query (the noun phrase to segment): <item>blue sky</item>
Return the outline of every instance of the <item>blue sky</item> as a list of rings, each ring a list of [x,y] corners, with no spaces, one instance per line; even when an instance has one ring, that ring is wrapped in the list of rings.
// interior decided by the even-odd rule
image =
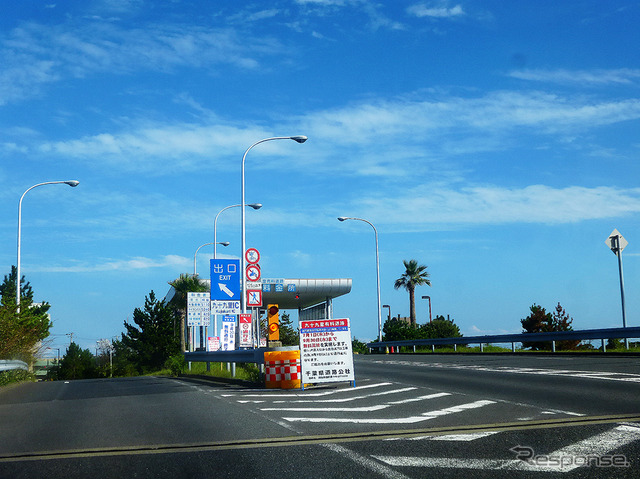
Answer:
[[[394,314],[409,315],[408,293],[392,289],[406,258],[428,265],[433,287],[419,287],[416,296],[431,295],[433,314],[451,315],[465,335],[518,332],[533,302],[552,310],[559,301],[574,320],[574,329],[622,326],[617,261],[604,242],[615,227],[630,241],[623,254],[628,325],[639,325],[640,163],[640,4],[637,0],[507,1],[424,1],[310,0],[258,2],[106,0],[50,3],[28,0],[0,3],[0,257],[3,275],[16,263],[17,203],[24,190],[43,181],[78,179],[80,186],[52,185],[32,189],[23,202],[22,271],[40,299],[51,303],[53,347],[65,347],[70,332],[81,346],[93,348],[97,339],[118,336],[151,289],[162,298],[179,273],[192,273],[195,248],[213,240],[213,218],[223,208],[240,202],[240,166],[243,153],[254,141],[273,136],[307,135],[308,142],[272,141],[251,149],[246,162],[246,201],[264,203],[260,211],[247,210],[247,245],[260,249],[263,277],[353,278],[352,293],[334,301],[335,316],[351,318],[354,336],[364,340],[377,337],[374,233],[369,224],[337,221],[338,215],[365,218],[378,227],[382,299]],[[220,215],[217,240],[232,242],[223,252],[229,257],[240,255],[240,213],[237,207]],[[198,271],[206,274],[212,248],[204,247],[198,255]],[[428,320],[426,300],[418,299],[418,323]]]

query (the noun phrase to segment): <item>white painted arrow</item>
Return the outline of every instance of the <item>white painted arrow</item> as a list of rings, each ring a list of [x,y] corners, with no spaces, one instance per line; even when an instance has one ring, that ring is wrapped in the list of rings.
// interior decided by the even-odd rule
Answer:
[[[218,283],[220,290],[227,294],[229,297],[233,297],[234,295],[234,294],[226,285],[222,283]]]

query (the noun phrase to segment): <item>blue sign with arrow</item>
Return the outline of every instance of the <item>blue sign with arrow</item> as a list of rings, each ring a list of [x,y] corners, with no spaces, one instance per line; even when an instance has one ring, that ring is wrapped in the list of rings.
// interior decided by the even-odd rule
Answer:
[[[210,259],[211,281],[211,301],[237,301],[241,300],[240,289],[241,289],[240,264],[239,259]]]

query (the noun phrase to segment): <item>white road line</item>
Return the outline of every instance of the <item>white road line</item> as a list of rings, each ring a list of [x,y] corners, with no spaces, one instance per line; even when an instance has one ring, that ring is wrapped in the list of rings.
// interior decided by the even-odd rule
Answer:
[[[581,441],[555,451],[549,454],[550,457],[565,457],[570,458],[595,456],[600,457],[614,450],[640,439],[640,427],[636,426],[621,425],[614,428]],[[540,466],[527,464],[527,463],[519,460],[516,469],[544,471],[553,472],[568,472],[581,466],[583,464],[578,464],[551,466]]]
[[[466,434],[454,434],[438,436],[433,436],[429,437],[430,440],[435,441],[446,441],[465,442],[469,442],[478,439],[491,436],[499,433],[499,431],[487,431],[483,432],[479,432]],[[417,440],[419,438],[413,438],[413,440]]]
[[[468,442],[490,436],[499,433],[499,431],[487,431],[483,432],[479,432],[463,434],[454,434],[435,436],[432,435],[428,436],[419,436],[408,438],[394,438],[384,439],[387,441],[400,441],[404,440],[409,441],[421,441],[423,440],[440,441]]]
[[[302,391],[295,393],[291,393],[285,394],[281,393],[281,390],[271,390],[274,392],[267,391],[257,394],[239,394],[235,393],[227,394],[221,394],[221,397],[256,397],[267,398],[272,397],[276,398],[299,397],[321,397],[340,393],[385,386],[391,385],[393,383],[386,382],[360,386],[353,388],[346,388],[314,393],[306,391]]]
[[[398,467],[442,468],[488,470],[494,470],[503,469],[508,465],[522,461],[516,460],[502,460],[480,459],[452,458],[438,458],[420,457],[398,456],[371,456],[374,458],[388,465]]]
[[[401,473],[367,457],[359,454],[338,444],[332,443],[323,444],[324,447],[336,453],[341,455],[383,477],[391,479],[410,479],[409,477]]]
[[[316,408],[308,407],[297,407],[290,408],[280,407],[260,408],[261,411],[277,411],[300,412],[371,412],[380,410],[385,409],[390,407],[390,405],[386,405],[379,405],[364,407],[353,407],[351,408],[347,407],[343,408],[321,407]]]
[[[344,398],[334,399],[320,399],[322,400],[313,399],[305,400],[307,399],[282,401],[280,400],[272,402],[274,403],[307,403],[309,402],[316,403],[320,402],[325,403],[334,403],[347,402],[355,400],[363,399],[380,396],[399,393],[406,392],[418,389],[417,387],[408,387],[404,388],[365,395]]]
[[[450,393],[437,393],[398,401],[389,402],[385,404],[370,406],[336,408],[328,407],[274,407],[260,408],[261,411],[279,411],[302,412],[372,412],[388,408],[395,405],[419,401],[427,399],[432,399],[450,395]],[[321,400],[319,401],[315,401],[316,403],[321,402],[330,402]]]
[[[567,369],[560,370],[537,368],[528,368],[520,367],[513,368],[502,366],[493,366],[460,365],[441,363],[425,363],[413,361],[400,361],[378,360],[373,362],[384,364],[399,365],[448,369],[467,370],[510,373],[517,374],[527,374],[553,376],[566,376],[577,377],[585,379],[595,379],[626,382],[640,382],[640,375],[631,373],[592,371],[566,370]]]
[[[482,407],[496,403],[495,401],[483,400],[428,412],[424,413],[419,416],[414,416],[395,418],[332,418],[296,417],[284,417],[283,419],[290,422],[332,423],[380,424],[410,424],[424,421],[450,414],[461,412],[468,410]]]
[[[416,402],[421,401],[427,399],[434,399],[436,398],[450,396],[450,393],[443,392],[441,393],[436,393],[427,395],[419,396],[415,398],[411,398],[387,403],[393,405],[403,404],[412,402]]]
[[[495,459],[442,458],[426,457],[394,456],[371,456],[376,459],[391,466],[400,467],[445,468],[487,470],[521,470],[542,472],[565,473],[590,463],[581,459],[601,457],[617,449],[640,439],[640,426],[624,424],[602,433],[544,455],[545,458],[553,458],[558,465],[535,464],[516,459],[509,460]]]

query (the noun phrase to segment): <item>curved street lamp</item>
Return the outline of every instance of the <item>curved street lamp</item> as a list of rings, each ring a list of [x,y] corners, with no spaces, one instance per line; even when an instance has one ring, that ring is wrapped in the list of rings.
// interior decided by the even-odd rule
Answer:
[[[235,205],[231,205],[224,208],[219,211],[216,216],[214,220],[214,259],[217,259],[217,252],[216,248],[217,240],[217,223],[219,215],[224,211],[231,208],[243,206],[240,203]],[[260,202],[246,205],[258,211],[263,206]]]
[[[377,230],[373,224],[367,220],[359,218],[351,217],[338,217],[337,219],[342,222],[349,220],[353,220],[362,221],[370,225],[373,229],[375,234],[376,256],[376,268],[377,290],[377,302],[378,324],[378,341],[381,342],[382,340],[382,332],[381,309],[380,284],[379,263],[378,235]]]
[[[431,300],[430,296],[426,295],[421,297],[423,298],[421,299],[426,299],[428,300],[429,312],[429,321],[431,324],[432,320],[431,305]]]
[[[214,243],[209,242],[202,245],[197,248],[195,253],[194,254],[194,275],[195,277],[197,273],[196,266],[196,259],[198,251],[204,246],[213,245]],[[215,244],[218,244],[219,244],[223,246],[229,246],[230,242],[219,242]]]
[[[247,300],[245,292],[246,288],[246,276],[245,278],[246,261],[245,254],[246,250],[245,229],[245,160],[248,153],[252,148],[261,143],[276,140],[293,140],[301,144],[309,139],[305,136],[299,135],[297,136],[277,137],[273,137],[260,140],[251,145],[245,152],[242,159],[241,170],[241,232],[242,236],[241,243],[241,269],[240,273],[242,278],[242,286],[241,290],[242,302],[242,313],[246,314],[246,300]]]
[[[18,221],[17,250],[17,256],[16,297],[17,311],[20,312],[21,292],[21,236],[22,218],[21,220],[22,212],[22,202],[26,194],[33,189],[40,186],[54,184],[66,184],[72,187],[77,187],[80,181],[74,180],[64,180],[60,181],[53,181],[40,183],[32,186],[25,191],[22,195],[19,202]]]

